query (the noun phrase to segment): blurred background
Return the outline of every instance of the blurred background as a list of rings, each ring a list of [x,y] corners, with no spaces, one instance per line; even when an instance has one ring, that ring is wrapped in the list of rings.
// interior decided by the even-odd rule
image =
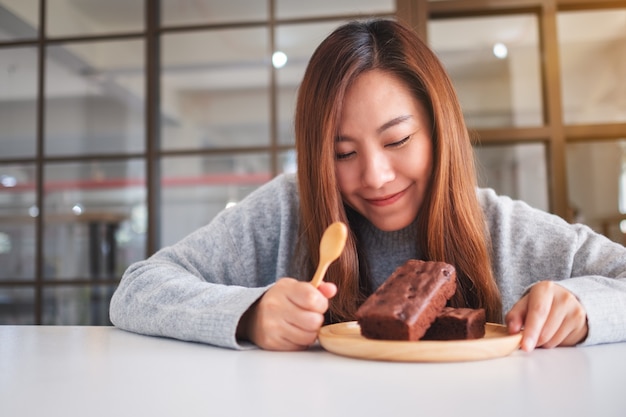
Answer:
[[[623,245],[626,234],[626,1],[577,0],[141,0],[0,0],[0,324],[108,325],[108,305],[111,294],[127,266],[182,238],[277,174],[296,171],[292,119],[297,89],[312,50],[336,27],[349,20],[378,16],[410,22],[440,57],[453,79],[475,144],[480,184],[566,218],[569,222],[582,222]]]

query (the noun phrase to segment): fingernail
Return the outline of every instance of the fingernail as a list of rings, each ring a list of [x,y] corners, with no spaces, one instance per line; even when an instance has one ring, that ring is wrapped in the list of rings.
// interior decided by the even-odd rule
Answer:
[[[524,338],[522,345],[522,349],[527,352],[529,352],[533,350],[535,346],[535,342],[534,339],[529,337],[530,338]]]

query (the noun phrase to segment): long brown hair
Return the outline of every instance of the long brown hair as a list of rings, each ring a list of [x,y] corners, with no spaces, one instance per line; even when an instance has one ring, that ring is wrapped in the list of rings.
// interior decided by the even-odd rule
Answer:
[[[457,271],[457,291],[450,304],[457,307],[486,308],[488,321],[502,322],[501,298],[491,269],[490,244],[481,208],[476,198],[476,179],[473,150],[455,91],[442,65],[434,54],[409,27],[391,20],[371,20],[345,24],[334,31],[320,44],[312,56],[299,89],[295,120],[295,127],[301,212],[301,234],[304,238],[304,246],[309,248],[307,268],[312,271],[319,258],[318,247],[324,229],[334,221],[350,222],[335,179],[335,156],[334,145],[345,94],[350,85],[363,72],[376,69],[392,74],[404,82],[428,111],[432,123],[433,167],[431,182],[418,216],[417,242],[426,260],[443,261],[454,265]],[[353,320],[355,311],[367,295],[367,275],[354,234],[350,233],[346,247],[341,257],[329,268],[326,279],[338,285],[338,295],[330,301],[330,321]]]

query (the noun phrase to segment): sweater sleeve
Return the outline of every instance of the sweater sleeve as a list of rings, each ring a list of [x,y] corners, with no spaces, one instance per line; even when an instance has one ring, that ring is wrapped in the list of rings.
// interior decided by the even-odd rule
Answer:
[[[585,225],[568,223],[559,217],[533,208],[522,202],[496,195],[492,190],[480,190],[479,195],[492,241],[494,273],[502,295],[505,312],[511,308],[531,285],[542,280],[551,280],[566,288],[576,296],[586,310],[589,329],[588,336],[582,344],[587,345],[626,341],[626,248],[595,232]]]
[[[248,348],[252,345],[239,343],[235,335],[238,323],[245,311],[279,278],[289,274],[297,230],[297,196],[294,183],[280,177],[255,191],[237,205],[222,212],[211,222],[174,245],[162,249],[149,258],[131,265],[125,273],[111,300],[110,317],[114,325],[123,329],[143,334],[162,336],[238,349]]]
[[[626,341],[626,250],[623,246],[611,241],[602,235],[595,233],[585,226],[581,225],[575,225],[576,238],[574,247],[575,253],[572,266],[572,278],[560,281],[561,285],[577,296],[587,313],[589,332],[584,345]]]

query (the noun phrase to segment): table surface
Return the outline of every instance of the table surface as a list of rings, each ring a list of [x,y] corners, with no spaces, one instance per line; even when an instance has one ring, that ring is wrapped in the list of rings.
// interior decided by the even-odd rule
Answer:
[[[626,343],[573,348],[541,349],[528,353],[517,351],[507,357],[480,361],[451,363],[399,363],[370,361],[339,356],[325,351],[319,345],[303,352],[234,351],[200,344],[134,334],[110,327],[50,326],[0,326],[0,415],[5,416],[261,416],[314,416],[319,417],[414,416],[626,416]]]

